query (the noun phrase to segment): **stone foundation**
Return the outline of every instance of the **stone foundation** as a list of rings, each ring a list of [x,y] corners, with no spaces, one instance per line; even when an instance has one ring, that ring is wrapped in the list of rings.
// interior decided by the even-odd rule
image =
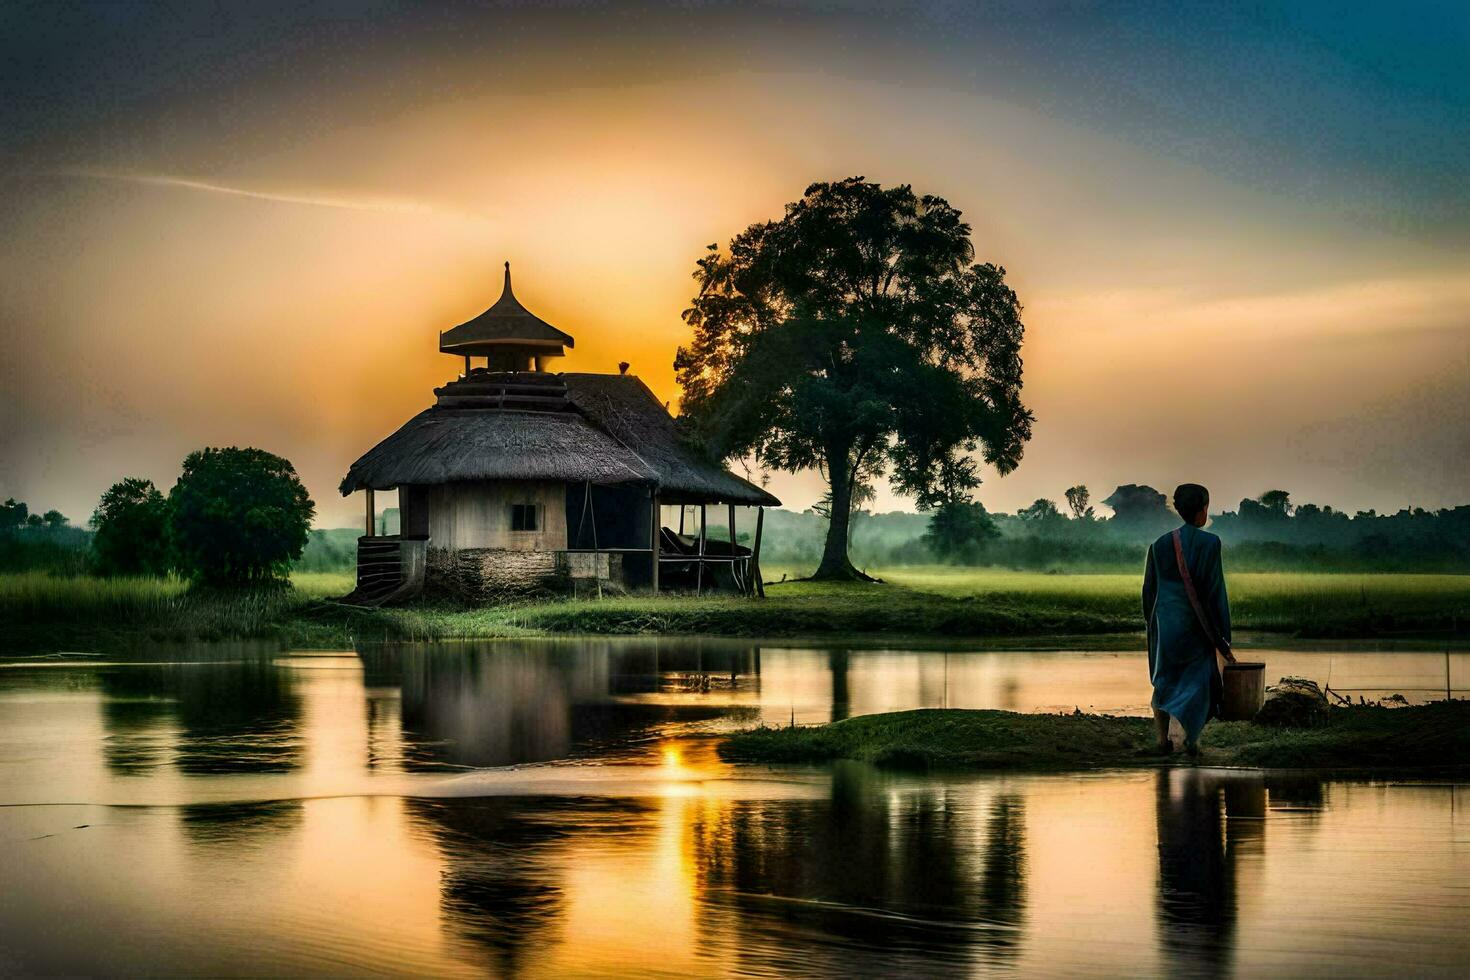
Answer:
[[[603,590],[622,591],[622,555],[615,553],[570,553],[563,551],[530,551],[506,549],[461,549],[429,548],[426,556],[425,592],[452,596],[468,602],[493,602],[556,595],[596,593],[600,584]]]

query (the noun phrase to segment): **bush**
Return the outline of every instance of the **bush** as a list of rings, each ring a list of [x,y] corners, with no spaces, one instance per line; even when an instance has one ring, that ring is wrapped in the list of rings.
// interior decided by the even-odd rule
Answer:
[[[179,570],[188,577],[207,584],[234,585],[286,579],[291,562],[302,555],[315,507],[289,461],[259,449],[229,447],[198,450],[185,459],[181,476],[169,496],[169,536]]]
[[[947,502],[933,511],[922,540],[934,554],[946,561],[961,563],[975,563],[981,560],[987,546],[999,538],[1000,533],[984,506],[978,502]]]
[[[168,504],[150,479],[126,478],[107,489],[89,523],[95,532],[92,542],[93,565],[101,575],[163,575],[169,568],[168,528]]]

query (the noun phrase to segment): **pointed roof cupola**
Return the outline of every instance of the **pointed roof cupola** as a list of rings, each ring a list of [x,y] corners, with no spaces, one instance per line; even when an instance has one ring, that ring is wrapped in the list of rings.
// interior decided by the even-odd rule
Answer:
[[[503,293],[496,303],[478,316],[440,334],[440,351],[447,354],[469,356],[541,358],[564,355],[564,348],[574,347],[574,339],[528,311],[516,298],[512,289],[510,264],[506,261]]]

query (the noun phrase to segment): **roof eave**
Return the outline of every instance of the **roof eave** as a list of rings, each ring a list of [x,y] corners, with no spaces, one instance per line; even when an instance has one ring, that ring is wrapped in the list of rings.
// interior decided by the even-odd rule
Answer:
[[[561,348],[573,345],[556,340],[541,340],[494,338],[472,338],[470,339],[447,341],[441,339],[439,351],[447,353],[457,353],[471,347],[516,348],[533,348],[556,352],[553,356],[561,356]]]

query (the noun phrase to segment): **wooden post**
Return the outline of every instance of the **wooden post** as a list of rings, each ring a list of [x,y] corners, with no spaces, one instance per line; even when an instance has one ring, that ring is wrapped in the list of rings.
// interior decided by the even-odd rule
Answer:
[[[370,487],[365,489],[365,519],[366,531],[365,536],[370,537],[375,536],[376,527],[375,512],[375,490]]]
[[[650,534],[652,569],[651,578],[652,590],[654,594],[658,594],[659,588],[661,534],[661,523],[660,504],[656,489],[651,494],[651,529]]]
[[[697,579],[696,594],[701,594],[705,563],[706,528],[707,507],[705,503],[700,503],[700,520],[698,550]]]
[[[464,355],[464,373],[467,378],[470,373],[471,369],[470,355]]]
[[[758,507],[756,527],[752,547],[751,561],[754,590],[759,597],[764,598],[763,576],[759,564],[759,557],[763,526],[763,507]]]
[[[732,582],[739,591],[744,591],[742,580],[736,569],[736,529],[735,504],[728,504],[728,520],[729,530]]]
[[[601,579],[598,573],[598,559],[600,555],[595,514],[595,506],[592,502],[591,485],[589,480],[586,484],[586,493],[589,511],[591,517],[593,540],[593,570],[598,598],[602,599]]]
[[[685,532],[685,519],[687,508],[687,504],[681,502],[678,529],[678,533],[681,537]]]

